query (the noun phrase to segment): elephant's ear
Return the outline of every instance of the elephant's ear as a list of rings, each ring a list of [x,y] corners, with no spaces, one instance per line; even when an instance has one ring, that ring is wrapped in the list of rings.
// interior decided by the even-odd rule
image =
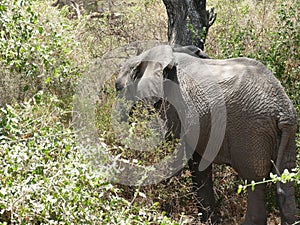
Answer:
[[[139,98],[147,98],[153,100],[154,104],[158,99],[163,97],[163,72],[166,67],[172,68],[174,64],[173,53],[172,47],[167,45],[163,45],[152,48],[146,52],[140,55],[140,64],[138,68],[140,76],[138,78],[137,83],[138,81],[137,88],[137,94]]]

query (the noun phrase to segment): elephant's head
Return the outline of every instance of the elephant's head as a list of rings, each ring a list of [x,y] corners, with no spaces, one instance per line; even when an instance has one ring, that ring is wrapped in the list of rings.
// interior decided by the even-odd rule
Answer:
[[[125,62],[117,79],[115,83],[115,87],[118,92],[125,91],[126,99],[134,100],[147,99],[154,103],[164,96],[163,84],[165,79],[171,77],[171,80],[176,82],[173,77],[175,68],[174,53],[184,53],[199,58],[209,58],[202,50],[194,46],[177,47],[173,48],[168,45],[161,45],[163,46],[158,46],[151,49],[138,56],[131,58]]]
[[[144,98],[151,99],[155,103],[158,99],[163,97],[163,88],[164,70],[167,68],[172,68],[174,64],[173,55],[173,49],[169,46],[159,46],[151,49],[138,56],[131,58],[125,62],[117,79],[115,83],[116,90],[120,93],[120,92],[124,92],[126,99],[133,100],[146,99]]]

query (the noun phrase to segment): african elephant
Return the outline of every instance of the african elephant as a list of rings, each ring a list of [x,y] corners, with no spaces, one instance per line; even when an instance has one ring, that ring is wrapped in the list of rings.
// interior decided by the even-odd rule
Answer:
[[[194,148],[187,151],[186,155],[194,152],[189,164],[197,194],[202,206],[199,210],[202,214],[201,221],[207,221],[214,212],[214,201],[211,163],[227,164],[234,168],[243,179],[249,181],[260,181],[269,176],[270,172],[282,173],[284,169],[290,170],[296,166],[296,154],[295,135],[297,123],[296,111],[280,83],[264,65],[257,61],[247,58],[240,58],[221,60],[210,59],[203,53],[195,51],[196,47],[173,48],[167,45],[163,45],[152,48],[138,56],[133,57],[125,62],[115,83],[117,91],[129,89],[139,99],[148,98],[153,105],[157,104],[164,96],[168,102],[168,92],[184,103],[184,107],[190,107],[189,115],[179,116],[176,107],[171,107],[166,111],[169,129],[173,131],[176,137],[180,137],[181,130],[186,128],[182,125],[184,118],[199,118],[200,131],[195,137],[195,132],[184,131],[185,144],[190,148],[189,135],[198,141]],[[267,217],[265,203],[265,184],[256,185],[254,190],[248,189],[248,199],[244,225],[266,225]],[[290,183],[280,183],[277,187],[277,194],[281,215],[281,224],[293,224],[297,219],[294,185],[291,181]],[[213,136],[213,127],[217,128],[219,134]],[[167,80],[177,85],[166,87]],[[208,150],[208,145],[213,146]],[[201,162],[204,162],[201,169]]]

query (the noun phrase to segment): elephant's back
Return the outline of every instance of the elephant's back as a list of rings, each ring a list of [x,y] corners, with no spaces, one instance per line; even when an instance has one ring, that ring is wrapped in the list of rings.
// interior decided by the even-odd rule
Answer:
[[[187,57],[180,61],[177,70],[178,81],[184,98],[188,102],[202,115],[209,113],[211,107],[217,104],[225,103],[228,110],[238,111],[250,117],[257,116],[276,117],[280,122],[284,121],[287,123],[296,124],[296,112],[292,104],[279,81],[276,78],[263,64],[255,60],[246,58],[239,58],[223,60],[202,59],[198,59],[194,57]]]
[[[222,80],[219,84],[221,85],[224,92],[224,97],[226,100],[226,104],[229,111],[237,111],[246,118],[274,118],[279,123],[289,124],[293,125],[297,123],[295,108],[285,92],[283,87],[274,75],[261,63],[255,60],[243,58],[236,58],[238,59],[229,60],[229,63],[241,62],[245,65],[243,69],[229,79]]]

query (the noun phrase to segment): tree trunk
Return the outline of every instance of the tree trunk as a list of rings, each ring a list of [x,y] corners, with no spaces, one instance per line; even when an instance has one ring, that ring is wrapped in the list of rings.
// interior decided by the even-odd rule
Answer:
[[[180,45],[184,46],[189,45],[195,45],[203,50],[204,48],[205,41],[209,28],[214,22],[216,18],[216,14],[212,8],[209,12],[206,9],[206,0],[163,0],[167,10],[168,18],[168,40],[170,45]]]

